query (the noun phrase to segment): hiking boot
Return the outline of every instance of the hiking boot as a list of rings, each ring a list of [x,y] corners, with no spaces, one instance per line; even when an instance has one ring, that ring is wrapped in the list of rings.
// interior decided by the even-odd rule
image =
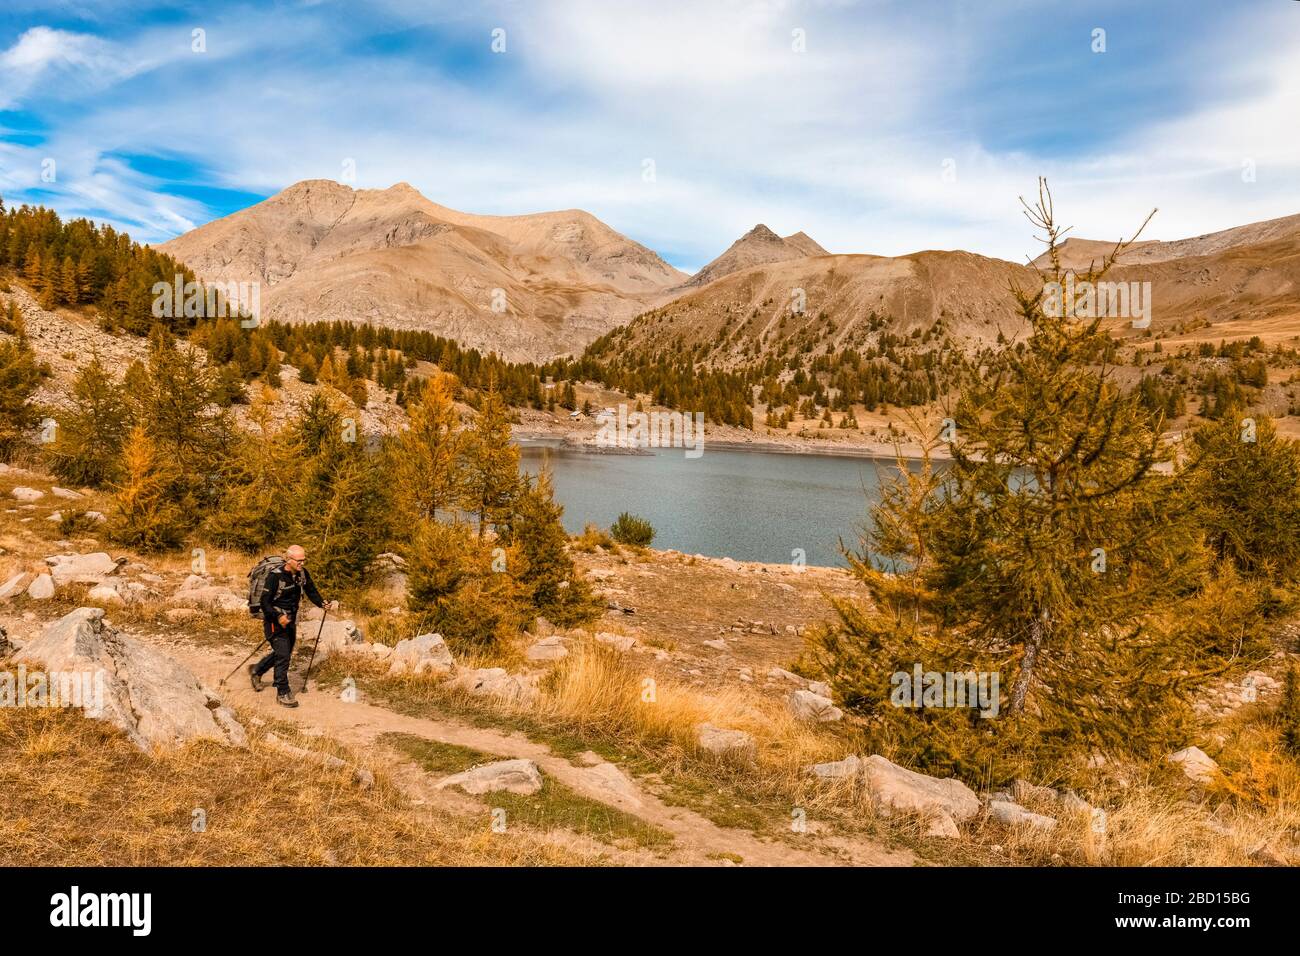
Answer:
[[[256,665],[249,665],[247,669],[249,675],[252,688],[255,692],[259,692],[264,689],[264,685],[260,675],[255,671]]]
[[[295,708],[299,706],[298,702],[290,690],[290,692],[277,695],[277,702],[281,705],[291,708]]]

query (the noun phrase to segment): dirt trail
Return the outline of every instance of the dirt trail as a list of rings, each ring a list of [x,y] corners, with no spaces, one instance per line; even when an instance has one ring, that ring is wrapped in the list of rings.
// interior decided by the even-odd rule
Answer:
[[[451,719],[427,719],[403,715],[361,699],[348,703],[332,693],[311,691],[300,698],[301,706],[295,710],[276,705],[274,690],[253,693],[241,671],[220,692],[225,701],[243,712],[292,723],[301,729],[328,736],[383,766],[390,779],[413,797],[426,803],[448,792],[432,790],[430,776],[375,742],[385,733],[406,733],[439,742],[469,747],[506,758],[527,758],[556,780],[585,797],[613,806],[673,834],[675,843],[660,855],[630,854],[625,861],[666,865],[726,865],[726,855],[740,857],[746,866],[911,865],[911,853],[890,850],[871,841],[836,841],[836,848],[811,845],[806,849],[760,838],[745,830],[721,827],[688,808],[667,805],[633,781],[639,806],[618,799],[597,785],[587,768],[578,766],[518,732],[508,733]],[[168,649],[213,688],[244,654],[168,643]],[[819,838],[809,833],[810,842]]]

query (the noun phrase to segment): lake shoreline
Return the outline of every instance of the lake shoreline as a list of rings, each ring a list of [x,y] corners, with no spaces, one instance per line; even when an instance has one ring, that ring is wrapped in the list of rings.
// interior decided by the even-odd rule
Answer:
[[[812,458],[850,458],[894,462],[899,460],[917,462],[925,460],[924,450],[913,442],[896,446],[880,444],[819,446],[803,443],[725,438],[711,438],[706,435],[702,448],[706,456],[709,449],[783,455]],[[514,441],[522,447],[544,448],[551,447],[584,454],[603,455],[645,456],[648,451],[639,449],[595,447],[590,436],[582,433],[562,432],[525,433],[521,430],[514,434]],[[946,461],[949,457],[940,450],[934,450],[929,457],[936,461]]]

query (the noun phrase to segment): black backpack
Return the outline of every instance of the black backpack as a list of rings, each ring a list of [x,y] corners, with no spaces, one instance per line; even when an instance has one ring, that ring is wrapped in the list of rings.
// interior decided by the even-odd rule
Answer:
[[[284,565],[284,558],[278,555],[263,557],[252,569],[248,574],[249,584],[248,605],[250,616],[261,619],[263,613],[262,604],[262,599],[266,589],[266,582],[271,573],[282,569]]]

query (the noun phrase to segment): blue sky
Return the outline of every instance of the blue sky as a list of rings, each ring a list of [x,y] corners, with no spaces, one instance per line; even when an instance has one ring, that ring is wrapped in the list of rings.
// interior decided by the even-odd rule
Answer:
[[[1118,239],[1159,206],[1149,237],[1173,239],[1300,211],[1300,4],[1292,0],[1102,2],[1038,0],[879,2],[840,0],[538,0],[478,3],[407,0],[225,4],[7,0],[0,12],[0,193],[7,203],[36,202],[119,225],[141,240],[156,242],[265,198],[303,178],[330,178],[364,189],[408,181],[435,202],[472,212],[502,214],[582,207],[691,272],[759,221],[784,234],[803,229],[832,251],[898,254],[928,248],[959,248],[1019,260],[1038,251],[1016,201],[1047,174],[1064,218],[1079,236]]]

